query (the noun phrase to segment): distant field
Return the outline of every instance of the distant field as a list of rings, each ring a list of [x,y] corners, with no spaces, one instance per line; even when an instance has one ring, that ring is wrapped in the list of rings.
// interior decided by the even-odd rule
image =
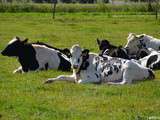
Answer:
[[[0,55],[0,120],[146,120],[152,117],[160,117],[160,71],[156,71],[156,80],[150,81],[138,82],[132,85],[115,86],[103,84],[104,85],[94,85],[92,84],[80,85],[64,82],[55,82],[54,84],[46,85],[41,84],[48,78],[63,74],[71,74],[70,72],[66,73],[59,71],[49,70],[51,71],[36,72],[32,72],[21,75],[22,74],[12,74],[12,71],[18,67],[19,65],[15,58],[9,58]],[[39,40],[60,48],[70,47],[74,44],[80,44],[83,48],[87,48],[94,52],[98,52],[96,41],[96,38],[106,38],[116,45],[125,45],[127,36],[129,32],[134,32],[138,34],[144,33],[160,38],[160,21],[155,21],[155,16],[151,15],[116,15],[101,13],[58,13],[55,20],[52,20],[52,15],[48,13],[0,13],[0,49],[1,51],[14,36],[19,36],[23,38],[27,37],[32,42]]]

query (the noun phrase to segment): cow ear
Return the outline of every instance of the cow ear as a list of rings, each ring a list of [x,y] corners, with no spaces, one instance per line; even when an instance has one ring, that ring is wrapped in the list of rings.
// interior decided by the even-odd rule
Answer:
[[[84,49],[82,52],[82,56],[88,56],[89,52],[89,50],[88,49]]]
[[[97,38],[97,44],[100,45],[101,41]]]
[[[130,36],[136,37],[136,34],[134,33],[129,33],[129,37]]]
[[[28,38],[27,38],[23,40],[22,43],[27,43],[28,42]]]
[[[20,40],[20,38],[18,36],[14,37],[18,40]]]
[[[143,34],[138,37],[141,38],[142,38],[146,35]]]
[[[63,54],[67,55],[70,59],[71,55],[70,50],[67,48],[66,48],[62,50]]]

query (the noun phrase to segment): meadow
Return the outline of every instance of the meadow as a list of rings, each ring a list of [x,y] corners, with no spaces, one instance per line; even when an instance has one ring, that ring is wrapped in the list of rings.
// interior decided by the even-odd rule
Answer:
[[[55,77],[61,74],[71,74],[71,72],[64,72],[53,70],[37,72],[33,72],[22,74],[12,74],[13,70],[20,66],[16,58],[10,58],[0,55],[0,120],[144,120],[156,117],[160,119],[160,71],[156,71],[156,78],[153,80],[148,80],[130,85],[117,86],[104,84],[99,85],[91,84],[85,84],[83,85],[65,82],[58,82],[48,85],[44,85],[43,82],[48,78]],[[116,45],[125,45],[127,36],[130,31],[139,34],[144,33],[160,38],[160,21],[156,21],[154,15],[114,15],[106,13],[86,13],[80,12],[78,13],[57,13],[55,21],[52,18],[52,14],[48,13],[0,13],[0,49],[1,51],[14,36],[18,36],[22,38],[29,38],[29,42],[40,41],[45,42],[59,48],[71,47],[74,44],[80,44],[83,48],[87,48],[93,52],[98,52],[98,48],[96,42],[96,38],[106,38]]]

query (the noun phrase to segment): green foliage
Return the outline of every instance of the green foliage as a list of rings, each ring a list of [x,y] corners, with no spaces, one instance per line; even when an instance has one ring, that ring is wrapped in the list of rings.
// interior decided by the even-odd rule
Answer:
[[[0,119],[3,120],[83,120],[134,120],[149,119],[149,117],[160,117],[160,86],[159,82],[160,76],[160,71],[156,71],[156,79],[152,81],[147,81],[137,82],[132,85],[115,86],[103,84],[101,85],[97,85],[91,84],[81,85],[65,82],[58,82],[48,85],[44,85],[43,82],[48,78],[55,77],[61,74],[71,74],[71,72],[67,73],[53,70],[37,72],[32,72],[24,74],[12,74],[12,71],[18,67],[19,65],[15,58],[11,58],[0,56]],[[84,48],[88,48],[93,52],[98,52],[98,48],[96,42],[96,38],[105,38],[110,40],[114,45],[125,45],[127,36],[130,31],[138,34],[145,33],[160,38],[159,30],[160,26],[159,21],[155,21],[153,15],[116,15],[108,16],[108,13],[76,13],[72,14],[66,13],[58,13],[55,20],[53,20],[51,14],[47,13],[0,13],[0,38],[1,42],[0,47],[1,51],[14,36],[19,36],[23,38],[28,37],[31,43],[39,40],[60,48],[70,47],[74,44],[79,44]]]
[[[101,3],[97,4],[57,4],[56,12],[71,12],[69,13],[77,12],[129,12],[127,13],[131,12],[136,14],[137,13],[141,13],[146,14],[144,13],[148,12],[148,5],[144,3],[140,4],[135,3],[122,5],[118,5],[106,4]],[[51,4],[44,4],[26,3],[10,3],[6,4],[0,4],[0,12],[51,12],[52,10]],[[155,4],[153,4],[153,8],[155,8]],[[155,11],[154,10],[150,11],[151,12]]]

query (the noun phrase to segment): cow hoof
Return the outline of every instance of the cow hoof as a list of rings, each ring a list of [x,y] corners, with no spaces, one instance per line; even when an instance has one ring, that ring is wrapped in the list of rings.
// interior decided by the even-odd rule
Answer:
[[[14,74],[19,73],[20,74],[25,73],[21,70],[17,70],[17,69],[12,72]]]

